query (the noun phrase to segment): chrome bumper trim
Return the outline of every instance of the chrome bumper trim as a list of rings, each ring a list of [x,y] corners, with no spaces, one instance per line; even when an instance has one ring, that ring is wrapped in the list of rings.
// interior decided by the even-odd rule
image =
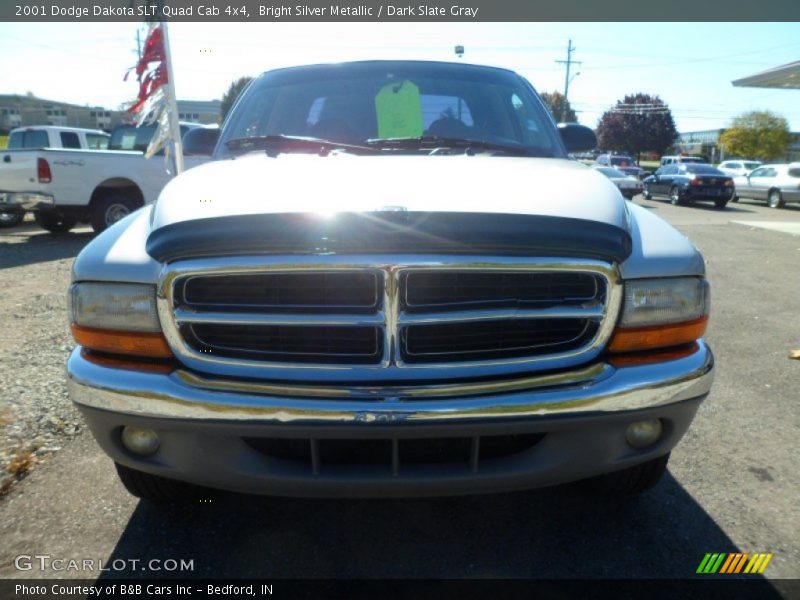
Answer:
[[[618,368],[602,363],[590,368],[559,375],[549,375],[505,382],[463,384],[459,386],[382,387],[330,387],[323,397],[315,397],[311,390],[320,391],[318,387],[248,383],[226,383],[200,378],[181,369],[168,374],[121,370],[98,365],[83,357],[78,347],[68,361],[68,386],[72,400],[78,405],[125,414],[170,419],[198,419],[235,422],[248,421],[301,424],[355,424],[371,422],[421,424],[473,423],[543,416],[563,416],[636,410],[660,406],[703,396],[709,392],[713,377],[713,355],[703,341],[699,341],[697,350],[688,356],[670,361]],[[442,393],[455,394],[451,397],[442,397]]]

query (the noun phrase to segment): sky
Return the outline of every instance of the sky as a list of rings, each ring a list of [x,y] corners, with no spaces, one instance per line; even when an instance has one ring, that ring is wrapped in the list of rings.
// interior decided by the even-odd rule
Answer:
[[[206,100],[221,98],[231,81],[244,75],[253,76],[271,68],[311,63],[388,58],[400,59],[453,60],[511,68],[526,77],[538,91],[564,91],[565,68],[556,61],[565,59],[568,39],[574,44],[573,60],[582,62],[574,67],[568,95],[581,123],[594,127],[604,110],[627,94],[643,92],[660,96],[671,107],[679,132],[725,128],[735,116],[745,111],[769,109],[786,117],[792,131],[800,131],[800,91],[733,87],[730,81],[800,59],[800,23],[282,23],[270,23],[171,23],[169,28],[178,99]],[[136,31],[145,32],[143,25],[135,23],[0,23],[0,94],[32,92],[42,98],[114,109],[136,96],[135,78],[123,81],[126,70],[136,62]],[[456,43],[466,47],[461,60],[454,53]]]

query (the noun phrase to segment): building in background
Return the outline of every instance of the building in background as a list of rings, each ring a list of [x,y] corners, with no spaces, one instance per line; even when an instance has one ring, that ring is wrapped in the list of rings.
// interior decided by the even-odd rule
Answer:
[[[6,134],[12,129],[23,126],[48,125],[77,127],[110,131],[119,123],[132,121],[133,117],[125,111],[113,110],[98,106],[83,106],[21,94],[0,94],[0,135]],[[220,120],[220,101],[178,100],[179,117],[181,121],[205,124],[218,124]]]
[[[204,125],[219,124],[221,120],[221,100],[215,100],[205,101],[199,100],[178,100],[177,104],[179,115],[179,120],[185,122],[199,123]]]
[[[83,106],[52,100],[45,99],[30,95],[5,94],[0,96],[0,133],[5,133],[17,127],[32,125],[51,125],[77,127],[108,130],[125,119],[125,113],[121,111],[110,110],[97,106]]]
[[[729,158],[753,158],[751,157],[735,157],[727,155],[724,147],[720,146],[719,139],[725,129],[708,130],[680,133],[675,149],[676,152],[689,155],[699,155],[706,156],[713,163],[718,163]],[[782,160],[789,161],[800,161],[800,132],[791,132],[789,147],[786,155]],[[772,162],[781,162],[780,159]]]

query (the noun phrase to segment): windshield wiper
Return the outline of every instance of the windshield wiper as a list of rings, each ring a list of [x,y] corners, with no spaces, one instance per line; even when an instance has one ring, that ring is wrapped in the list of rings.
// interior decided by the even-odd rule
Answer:
[[[377,153],[377,149],[371,147],[328,140],[319,138],[278,134],[245,137],[228,140],[225,144],[230,151],[241,151],[266,150],[268,155],[275,155],[299,150],[317,152],[326,155],[335,150],[340,150],[370,153]]]
[[[426,136],[370,139],[366,141],[369,146],[383,150],[435,149],[463,149],[466,154],[471,151],[493,151],[522,156],[530,155],[530,150],[523,146],[498,143],[481,140],[435,136]]]

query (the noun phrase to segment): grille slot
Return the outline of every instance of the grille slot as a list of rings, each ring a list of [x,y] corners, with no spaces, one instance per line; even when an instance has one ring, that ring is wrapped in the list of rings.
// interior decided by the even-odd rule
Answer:
[[[238,274],[219,276],[195,276],[186,279],[176,295],[177,302],[189,308],[208,310],[234,310],[238,311],[257,310],[267,310],[271,312],[300,312],[311,311],[318,313],[344,312],[367,313],[375,311],[380,305],[379,274],[372,272],[357,272],[283,273]]]
[[[597,299],[600,295],[600,283],[597,277],[586,273],[554,272],[432,272],[420,271],[406,274],[402,283],[405,290],[404,302],[407,310],[453,310],[498,307],[555,306]]]
[[[329,362],[338,360],[357,363],[374,363],[380,360],[382,353],[382,334],[377,327],[294,326],[264,325],[194,324],[183,328],[184,337],[190,340],[201,351],[226,357],[268,360],[308,362]]]
[[[258,452],[271,458],[297,464],[315,474],[326,475],[326,468],[361,466],[383,467],[386,476],[397,475],[428,465],[449,465],[477,472],[483,462],[510,459],[535,447],[546,435],[541,433],[527,433],[506,435],[488,435],[468,437],[346,439],[270,438],[244,438],[244,442]]]
[[[506,320],[470,322],[410,326],[404,329],[401,335],[401,347],[404,359],[408,361],[479,360],[500,357],[532,356],[537,354],[568,350],[582,345],[596,333],[596,324],[584,319],[508,319]]]

